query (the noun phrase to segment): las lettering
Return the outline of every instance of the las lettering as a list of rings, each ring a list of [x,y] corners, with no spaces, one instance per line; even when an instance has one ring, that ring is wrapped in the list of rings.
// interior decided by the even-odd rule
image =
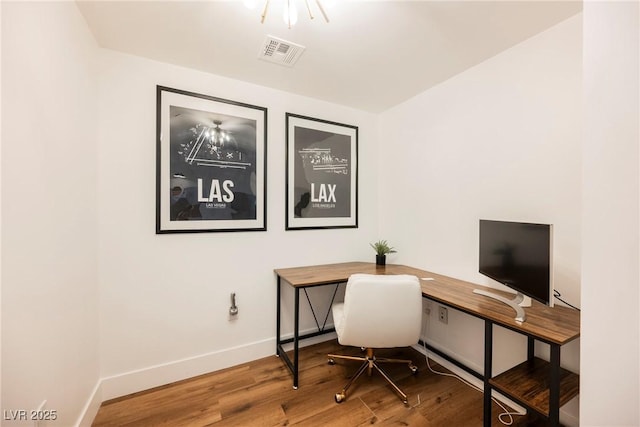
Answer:
[[[234,193],[230,190],[235,186],[232,180],[224,180],[221,188],[219,180],[212,178],[210,190],[208,197],[203,194],[203,180],[199,178],[198,181],[198,202],[224,202],[231,203],[234,199]]]
[[[335,192],[337,184],[320,184],[319,190],[316,196],[315,189],[315,184],[311,182],[311,202],[336,202]]]

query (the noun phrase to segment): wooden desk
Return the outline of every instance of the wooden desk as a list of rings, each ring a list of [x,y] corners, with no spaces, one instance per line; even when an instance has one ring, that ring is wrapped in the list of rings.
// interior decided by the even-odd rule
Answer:
[[[484,381],[484,426],[489,427],[491,423],[491,390],[496,389],[513,400],[547,418],[551,426],[559,425],[559,408],[579,393],[579,376],[560,367],[560,347],[580,336],[580,316],[578,311],[563,307],[550,308],[535,301],[526,309],[527,321],[523,323],[515,322],[513,309],[498,301],[473,293],[473,289],[489,289],[482,286],[419,269],[400,265],[377,266],[372,263],[352,262],[347,263],[276,269],[277,285],[276,355],[282,358],[292,372],[294,389],[298,387],[298,358],[299,340],[334,331],[336,329],[318,325],[318,332],[303,335],[299,335],[299,292],[309,287],[346,282],[351,274],[359,273],[378,274],[412,274],[421,279],[430,277],[434,280],[421,280],[423,297],[464,312],[485,321],[484,372],[478,373],[447,355],[428,345],[429,349]],[[493,324],[507,328],[528,337],[527,361],[495,377],[492,376]],[[294,338],[285,340],[281,339],[280,325],[281,307],[281,284],[282,280],[294,288]],[[550,362],[534,357],[535,340],[550,344]],[[293,362],[281,345],[293,341]]]

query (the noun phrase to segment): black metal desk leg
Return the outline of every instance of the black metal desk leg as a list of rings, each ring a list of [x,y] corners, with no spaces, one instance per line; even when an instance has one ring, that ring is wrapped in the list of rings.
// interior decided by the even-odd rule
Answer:
[[[533,361],[533,360],[535,356],[535,339],[531,337],[528,337],[527,354],[527,359],[529,362]]]
[[[492,413],[491,387],[489,381],[492,376],[492,347],[493,343],[492,332],[493,323],[485,319],[485,336],[484,359],[484,392],[483,427],[491,427]]]
[[[293,376],[293,388],[296,389],[298,388],[298,378],[299,356],[299,289],[297,286],[295,289],[294,314],[294,339],[293,343],[294,347]]]
[[[549,422],[551,426],[560,426],[559,417],[559,411],[560,407],[559,403],[560,399],[560,345],[554,344],[550,344],[550,378],[549,401]]]
[[[276,356],[280,357],[280,353],[279,349],[281,344],[281,334],[280,330],[281,314],[281,279],[279,275],[277,278],[277,301],[276,308],[277,306],[276,313]]]

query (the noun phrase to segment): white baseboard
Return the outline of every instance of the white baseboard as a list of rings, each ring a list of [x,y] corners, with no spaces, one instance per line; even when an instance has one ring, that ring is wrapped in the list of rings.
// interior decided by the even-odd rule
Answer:
[[[102,381],[98,380],[78,419],[76,423],[76,427],[90,427],[94,420],[102,403],[102,391],[101,387]]]
[[[244,345],[225,349],[205,354],[152,366],[142,369],[102,378],[102,396],[104,401],[190,378],[223,369],[243,363],[275,354],[275,339],[266,339]]]
[[[102,402],[130,394],[234,366],[255,360],[275,354],[275,338],[270,338],[252,343],[192,357],[157,365],[142,369],[102,378],[98,381],[81,414],[76,425],[78,427],[91,426]],[[452,372],[482,389],[482,382],[468,373],[438,356],[429,352],[431,358]],[[336,333],[330,333],[301,341],[301,348],[336,338]],[[578,417],[560,410],[563,423],[571,427],[579,426]],[[517,404],[500,395],[496,398],[512,407],[522,409]],[[477,371],[480,370],[467,360],[460,360]],[[420,346],[414,346],[417,350],[424,354],[425,350]],[[292,343],[284,346],[287,351],[291,348]],[[302,334],[314,331],[301,331]],[[458,356],[452,353],[453,358]],[[291,337],[285,335],[284,339]]]
[[[275,338],[271,338],[244,345],[157,365],[142,369],[101,378],[98,382],[81,413],[75,427],[90,426],[95,418],[101,404],[105,401],[204,374],[212,372],[275,354]]]
[[[560,412],[560,421],[562,425],[569,427],[579,427],[580,425],[579,418],[575,415],[566,411],[564,411],[561,407]]]
[[[333,339],[337,339],[337,336],[335,332],[329,333],[310,338],[305,339],[304,342],[300,342],[300,348],[328,341]],[[283,344],[283,348],[287,351],[291,350],[293,347],[293,343]],[[286,339],[290,338],[293,336],[284,336],[281,338]],[[306,332],[300,332],[303,333],[308,333]],[[308,332],[313,332],[312,330]]]
[[[275,354],[275,337],[243,345],[225,349],[205,354],[152,366],[142,369],[102,378],[101,383],[101,396],[104,401],[160,386],[245,363]],[[336,338],[335,332],[307,339],[300,343],[300,348]],[[315,330],[300,331],[301,334],[316,332]],[[291,348],[292,344],[284,345],[285,351]],[[283,339],[291,338],[293,335],[285,335]]]
[[[483,381],[436,354],[431,352],[427,348],[426,353],[430,358],[466,382],[469,383],[479,390],[479,393],[483,393]],[[524,412],[524,408],[502,395],[493,390],[492,396],[504,404],[509,406],[517,411]],[[443,351],[477,372],[482,371],[472,364],[467,364],[467,361],[459,359],[458,355],[439,348],[439,350]],[[414,346],[414,348],[423,354],[425,354],[425,348],[419,345]]]

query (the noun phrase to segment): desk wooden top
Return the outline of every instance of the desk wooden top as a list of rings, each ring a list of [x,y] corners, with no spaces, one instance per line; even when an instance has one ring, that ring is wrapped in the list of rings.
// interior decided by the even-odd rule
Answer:
[[[512,308],[496,300],[472,293],[474,289],[484,289],[497,293],[501,292],[494,289],[408,266],[389,264],[383,267],[377,266],[373,263],[359,262],[344,263],[278,269],[274,272],[282,279],[294,287],[302,287],[315,286],[333,283],[346,282],[351,274],[359,273],[374,274],[409,274],[417,276],[420,280],[424,297],[445,304],[477,317],[490,320],[495,323],[513,330],[530,335],[537,339],[547,342],[562,345],[580,337],[580,312],[560,305],[552,308],[532,300],[532,306],[525,308],[526,320],[523,324],[515,321],[515,314]],[[434,280],[421,280],[425,278],[431,278]]]

